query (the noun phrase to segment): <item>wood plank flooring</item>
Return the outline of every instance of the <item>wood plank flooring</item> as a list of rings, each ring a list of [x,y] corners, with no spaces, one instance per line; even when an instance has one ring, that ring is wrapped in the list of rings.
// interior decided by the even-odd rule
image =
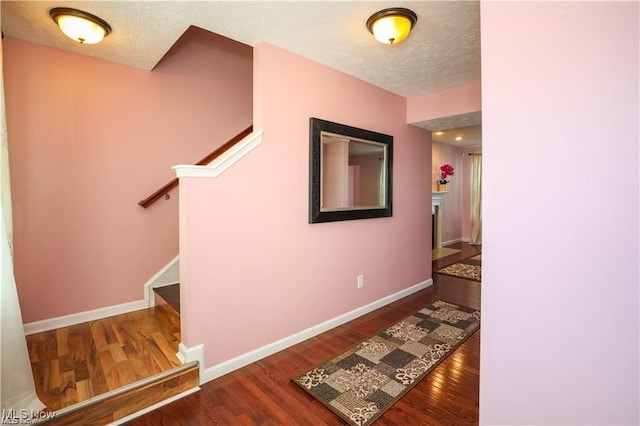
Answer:
[[[55,412],[54,418],[45,423],[49,426],[102,426],[111,423],[143,409],[185,392],[197,389],[199,378],[199,368],[197,362],[193,362],[152,377],[147,380],[138,381],[131,385],[96,397],[83,404],[74,405],[60,411]]]
[[[26,336],[37,395],[46,406],[46,411],[55,411],[171,369],[182,365],[175,355],[180,341],[179,321],[169,318],[164,311],[151,308]]]
[[[396,322],[435,300],[449,301],[480,309],[480,283],[453,277],[434,274],[435,285],[352,321],[201,386],[201,391],[131,421],[129,426],[165,425],[341,425],[341,420],[290,380],[295,375],[365,339],[380,330]],[[480,331],[478,331],[380,418],[375,425],[453,425],[478,424]],[[461,252],[434,262],[434,270],[479,253],[481,248],[460,243],[449,247],[460,248]]]

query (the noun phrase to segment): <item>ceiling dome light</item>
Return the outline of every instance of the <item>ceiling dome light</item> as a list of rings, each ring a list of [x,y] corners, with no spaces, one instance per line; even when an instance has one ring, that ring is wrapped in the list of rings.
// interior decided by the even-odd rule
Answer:
[[[367,20],[366,27],[374,36],[380,42],[386,44],[395,44],[401,42],[406,38],[417,21],[417,15],[411,10],[404,8],[388,8],[375,13]]]
[[[96,16],[86,12],[75,9],[59,7],[61,8],[54,8],[49,11],[51,18],[55,21],[66,36],[82,44],[95,44],[100,42],[107,35],[111,32],[111,27],[107,22]]]

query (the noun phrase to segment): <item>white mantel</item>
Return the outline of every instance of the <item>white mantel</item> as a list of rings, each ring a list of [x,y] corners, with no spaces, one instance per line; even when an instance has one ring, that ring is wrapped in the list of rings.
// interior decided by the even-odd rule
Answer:
[[[444,201],[444,195],[448,192],[434,191],[432,193],[432,215],[435,215],[435,223],[434,227],[435,239],[435,248],[439,248],[442,247],[442,225]]]

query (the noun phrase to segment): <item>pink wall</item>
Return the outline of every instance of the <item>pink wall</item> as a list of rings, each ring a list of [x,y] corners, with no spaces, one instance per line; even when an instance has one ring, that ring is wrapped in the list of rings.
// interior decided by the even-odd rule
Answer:
[[[480,423],[490,425],[639,424],[639,334],[639,221],[639,74],[639,2],[481,2],[483,111],[484,211]]]
[[[320,323],[427,280],[431,277],[430,216],[430,132],[406,124],[405,99],[338,72],[266,44],[254,47],[254,72],[256,121],[264,131],[264,139],[259,147],[216,179],[185,178],[181,184],[181,233],[180,242],[182,281],[187,290],[182,300],[186,314],[182,317],[183,343],[189,346],[205,343],[206,368]],[[393,217],[315,224],[308,224],[309,168],[309,117],[316,117],[394,135]],[[365,288],[356,290],[357,274],[365,274]],[[282,70],[297,70],[293,74]]]
[[[444,197],[442,212],[443,217],[442,232],[442,242],[445,244],[449,242],[456,242],[460,240],[462,236],[462,230],[461,223],[462,217],[463,199],[462,197],[465,184],[465,177],[463,173],[461,151],[460,147],[434,142],[432,144],[432,155],[431,174],[430,181],[433,191],[437,191],[437,178],[440,166],[446,163],[451,164],[454,168],[454,175],[450,177],[447,186],[447,193]]]
[[[136,204],[174,176],[171,165],[197,161],[251,123],[252,101],[252,49],[199,29],[191,29],[153,72],[149,72],[8,38],[4,40],[4,70],[14,209],[15,249],[15,270],[24,321],[29,322],[142,299],[143,284],[178,253],[177,228],[177,192],[170,201],[161,200],[146,210]]]
[[[407,123],[413,123],[433,119],[452,116],[481,111],[481,85],[480,81],[476,81],[467,84],[412,96],[407,99]]]

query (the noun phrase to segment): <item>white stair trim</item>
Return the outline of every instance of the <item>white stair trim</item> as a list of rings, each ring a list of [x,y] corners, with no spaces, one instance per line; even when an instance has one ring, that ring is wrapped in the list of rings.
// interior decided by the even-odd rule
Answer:
[[[262,143],[262,139],[263,131],[261,130],[252,133],[226,151],[207,165],[177,165],[173,167],[178,178],[187,177],[217,177],[234,164]]]
[[[155,299],[153,289],[175,284],[179,284],[179,255],[173,259],[144,284],[144,295],[149,307],[155,306]]]

